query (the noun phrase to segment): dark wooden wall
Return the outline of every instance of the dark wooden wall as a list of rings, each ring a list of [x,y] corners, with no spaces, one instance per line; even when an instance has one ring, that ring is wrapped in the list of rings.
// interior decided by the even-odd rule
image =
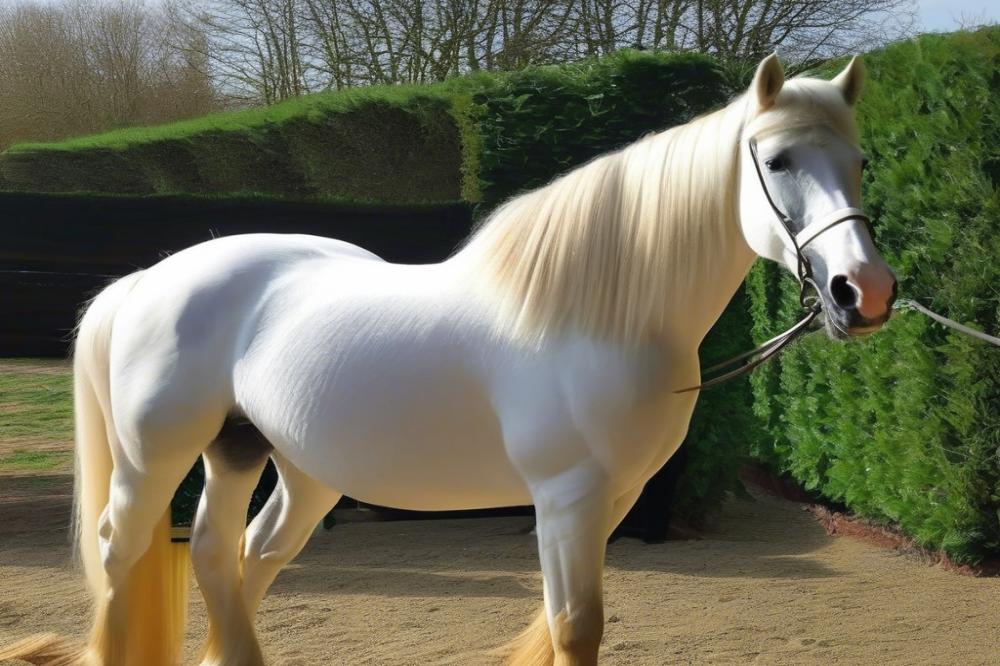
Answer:
[[[257,232],[305,233],[342,239],[359,245],[393,262],[418,263],[441,261],[469,234],[472,226],[471,206],[461,204],[407,207],[392,206],[278,202],[250,198],[214,199],[173,196],[141,197],[55,195],[0,193],[0,332],[0,356],[65,356],[80,307],[113,278],[156,263],[162,256],[217,236]]]

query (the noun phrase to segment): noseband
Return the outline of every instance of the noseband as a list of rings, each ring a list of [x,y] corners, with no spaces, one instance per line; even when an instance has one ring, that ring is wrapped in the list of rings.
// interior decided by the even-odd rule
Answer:
[[[806,246],[827,230],[845,221],[857,219],[869,225],[871,219],[858,208],[847,207],[836,210],[808,224],[804,224],[799,231],[795,231],[796,224],[774,201],[761,168],[755,139],[751,138],[748,142],[753,164],[766,200],[789,239],[796,255],[796,271],[800,287],[799,300],[806,316],[789,329],[752,350],[705,369],[705,373],[720,371],[740,361],[751,359],[742,365],[697,385],[674,391],[681,393],[712,387],[735,377],[749,372],[774,356],[808,329],[809,325],[822,311],[823,303],[819,288],[814,279],[811,265],[803,251]]]

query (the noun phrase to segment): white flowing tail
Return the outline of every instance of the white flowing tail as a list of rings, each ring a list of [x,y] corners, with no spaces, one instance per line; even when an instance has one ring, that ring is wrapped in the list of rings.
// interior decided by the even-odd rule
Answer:
[[[74,374],[75,462],[74,520],[75,542],[90,587],[96,599],[106,593],[105,578],[99,550],[98,525],[101,514],[108,503],[111,476],[113,465],[109,435],[115,431],[111,412],[109,363],[111,331],[115,316],[125,298],[141,275],[140,271],[120,279],[101,292],[89,305],[78,327],[73,356]]]
[[[34,663],[50,665],[96,663],[108,666],[139,664],[154,666],[174,666],[179,660],[185,624],[188,558],[186,546],[171,544],[169,509],[157,524],[150,547],[130,570],[126,584],[112,599],[99,548],[98,529],[101,516],[108,503],[113,463],[111,438],[116,436],[111,410],[109,364],[112,325],[117,311],[141,276],[141,271],[120,279],[101,292],[88,307],[79,326],[74,349],[74,402],[76,453],[74,522],[76,546],[95,602],[93,629],[87,646],[74,645],[55,635],[34,636],[0,651],[0,660],[18,658]]]

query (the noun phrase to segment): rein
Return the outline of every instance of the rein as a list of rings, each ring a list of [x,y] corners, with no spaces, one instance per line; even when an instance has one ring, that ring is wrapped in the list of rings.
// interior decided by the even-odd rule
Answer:
[[[801,320],[785,331],[752,350],[740,354],[703,370],[707,374],[723,370],[743,361],[741,365],[694,386],[674,391],[680,393],[710,388],[747,373],[776,356],[805,332],[822,311],[823,304],[819,289],[813,278],[811,266],[803,251],[805,246],[825,231],[847,220],[858,219],[870,226],[870,218],[857,208],[849,207],[836,210],[804,226],[797,233],[794,229],[794,221],[778,207],[771,195],[760,166],[755,139],[751,138],[748,143],[755,170],[768,203],[790,240],[796,255],[797,264],[796,271],[800,286],[799,301],[806,314]],[[1000,347],[1000,338],[970,328],[936,313],[914,301],[906,299],[898,299],[893,308],[910,308],[954,330]]]

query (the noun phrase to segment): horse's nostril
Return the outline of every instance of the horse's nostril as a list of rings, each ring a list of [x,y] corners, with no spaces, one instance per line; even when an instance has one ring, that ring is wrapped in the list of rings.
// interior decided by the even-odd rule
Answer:
[[[836,304],[840,307],[846,310],[856,308],[858,299],[856,290],[849,283],[847,276],[843,275],[838,275],[833,277],[830,283],[830,294]]]

